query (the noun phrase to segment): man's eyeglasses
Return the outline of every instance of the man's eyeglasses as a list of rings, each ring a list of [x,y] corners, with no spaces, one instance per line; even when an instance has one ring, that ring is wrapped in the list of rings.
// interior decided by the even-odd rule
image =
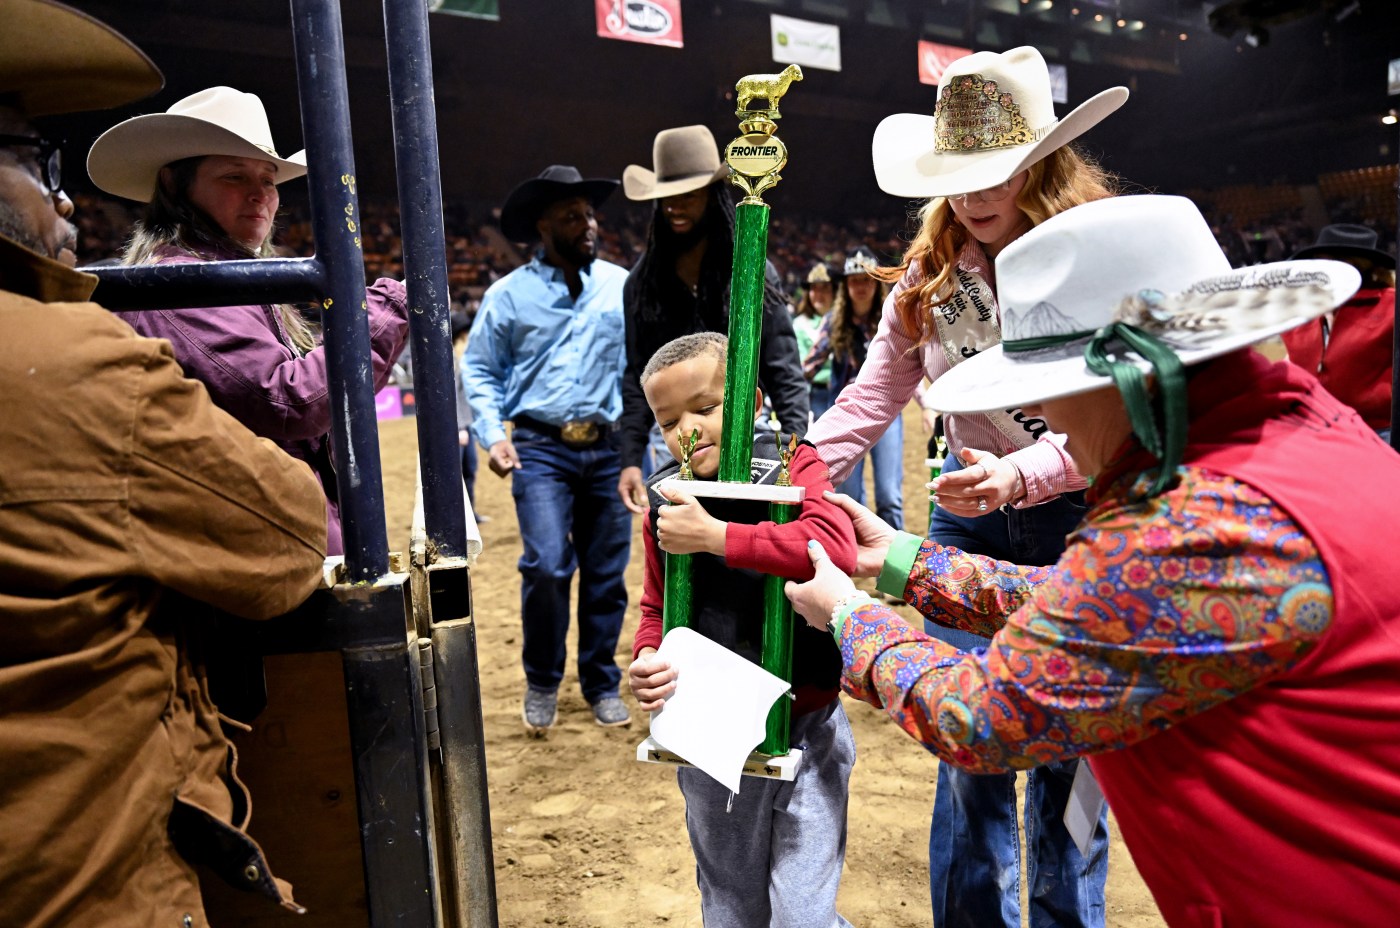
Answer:
[[[1005,199],[1010,193],[1012,181],[1010,179],[1002,183],[982,190],[950,196],[948,200],[956,200],[961,199],[965,205],[973,198],[986,202],[997,202]]]
[[[37,136],[5,135],[0,133],[0,146],[15,148],[25,147],[37,149],[38,155],[36,161],[40,171],[39,177],[49,193],[56,193],[61,189],[62,177],[62,168],[61,143]]]

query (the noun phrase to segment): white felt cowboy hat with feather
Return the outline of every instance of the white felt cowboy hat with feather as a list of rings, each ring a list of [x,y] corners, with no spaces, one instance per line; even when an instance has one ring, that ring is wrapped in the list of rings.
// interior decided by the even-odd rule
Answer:
[[[1108,369],[1125,363],[1147,373],[1161,368],[1143,356],[1169,352],[1182,368],[1217,357],[1296,327],[1346,302],[1360,286],[1360,272],[1343,262],[1328,260],[1290,260],[1232,270],[1201,213],[1190,200],[1175,196],[1141,195],[1110,198],[1077,206],[1048,219],[1007,246],[996,260],[997,291],[1001,309],[1003,342],[953,367],[931,386],[927,404],[939,411],[957,413],[1007,409],[1085,392],[1119,382]]]
[[[1037,49],[1025,45],[1003,53],[979,52],[953,61],[941,77],[933,116],[905,113],[888,116],[877,127],[872,144],[872,157],[878,185],[886,192],[899,197],[924,198],[968,193],[999,185],[1058,148],[1065,146],[1124,104],[1129,94],[1124,86],[1099,92],[1060,120],[1055,118],[1048,67]]]
[[[163,166],[190,157],[220,155],[269,161],[277,166],[276,179],[279,184],[306,174],[305,151],[282,158],[274,145],[265,109],[258,96],[222,86],[206,89],[176,102],[165,113],[137,116],[116,125],[99,137],[88,154],[88,171],[93,183],[108,193],[146,203],[154,196],[158,173]]]

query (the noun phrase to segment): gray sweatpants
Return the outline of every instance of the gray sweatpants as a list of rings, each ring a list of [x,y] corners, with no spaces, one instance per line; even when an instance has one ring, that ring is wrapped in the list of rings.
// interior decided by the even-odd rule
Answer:
[[[725,810],[731,793],[707,774],[691,768],[678,769],[678,781],[686,802],[686,821],[696,862],[703,923],[710,928],[847,928],[851,925],[835,911],[835,903],[844,860],[849,779],[857,754],[848,719],[838,699],[827,706],[793,721],[790,743],[806,750],[794,782],[746,776],[729,812]]]

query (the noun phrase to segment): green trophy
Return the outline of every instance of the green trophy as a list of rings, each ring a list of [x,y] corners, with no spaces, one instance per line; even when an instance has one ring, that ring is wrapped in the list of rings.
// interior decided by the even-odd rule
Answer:
[[[733,268],[730,296],[727,364],[723,403],[723,425],[717,481],[687,481],[685,491],[696,498],[744,500],[767,507],[769,520],[782,525],[797,519],[806,489],[789,485],[788,464],[797,444],[794,434],[785,450],[779,440],[781,466],[778,481],[773,485],[751,483],[754,430],[753,409],[762,327],[769,207],[760,197],[780,180],[779,172],[787,162],[787,148],[776,135],[780,99],[793,81],[802,79],[801,69],[793,64],[780,73],[747,75],[736,84],[741,135],[726,146],[724,156],[732,172],[729,179],[746,194],[737,206]],[[760,666],[782,679],[791,682],[794,620],[792,608],[784,593],[784,578],[769,576],[765,581]],[[745,774],[792,779],[802,752],[790,751],[790,699],[779,699],[768,715],[765,738],[744,767]],[[692,592],[689,555],[665,555],[664,632],[689,624]],[[685,763],[647,739],[638,749],[638,759],[666,763]],[[767,108],[748,109],[750,102],[762,99]]]

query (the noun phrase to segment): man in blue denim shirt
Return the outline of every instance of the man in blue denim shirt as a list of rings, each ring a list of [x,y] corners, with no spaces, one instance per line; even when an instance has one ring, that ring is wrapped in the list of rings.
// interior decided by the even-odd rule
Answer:
[[[617,180],[584,180],[574,167],[554,165],[512,191],[501,211],[501,230],[513,241],[540,243],[535,258],[492,285],[484,295],[463,363],[475,437],[488,452],[490,469],[500,476],[513,475],[512,486],[524,551],[518,565],[522,575],[523,659],[527,685],[522,716],[528,731],[542,737],[557,719],[557,690],[564,673],[572,578],[576,570],[580,575],[578,669],[581,688],[600,726],[627,725],[631,717],[618,695],[621,674],[614,657],[627,600],[623,574],[630,552],[631,518],[616,492],[620,468],[615,426],[621,413],[621,379],[625,363],[622,293],[627,271],[596,256],[597,223],[593,210],[618,186]],[[502,420],[514,423],[509,437]]]

